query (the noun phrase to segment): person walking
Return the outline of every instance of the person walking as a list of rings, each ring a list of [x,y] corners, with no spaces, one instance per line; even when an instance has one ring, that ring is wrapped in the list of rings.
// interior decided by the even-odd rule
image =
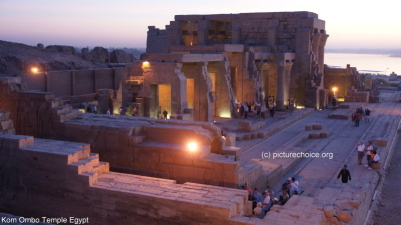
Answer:
[[[347,169],[347,165],[344,165],[342,170],[340,172],[337,177],[337,181],[340,177],[341,176],[342,183],[347,183],[349,179],[350,180],[351,180],[351,176],[349,170]]]
[[[358,110],[355,114],[355,127],[359,127],[359,123],[361,118],[361,115]]]
[[[165,108],[163,112],[163,116],[164,118],[162,119],[167,120],[167,117],[168,113],[166,109]]]
[[[365,148],[364,141],[362,140],[357,144],[358,158],[358,164],[361,165],[362,159],[364,155]]]
[[[157,110],[157,119],[161,119],[162,109],[160,105]]]

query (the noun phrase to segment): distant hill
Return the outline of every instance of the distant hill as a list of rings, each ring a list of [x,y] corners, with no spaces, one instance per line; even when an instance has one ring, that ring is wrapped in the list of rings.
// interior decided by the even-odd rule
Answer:
[[[12,76],[27,72],[34,66],[39,68],[40,71],[54,71],[65,70],[88,69],[106,68],[110,67],[110,63],[130,63],[136,59],[133,55],[140,55],[142,51],[126,48],[126,51],[119,49],[108,49],[101,47],[96,47],[90,50],[87,48],[79,49],[71,46],[53,45],[45,47],[40,43],[36,47],[23,44],[3,41],[0,40],[0,76]],[[128,54],[127,51],[133,52]]]

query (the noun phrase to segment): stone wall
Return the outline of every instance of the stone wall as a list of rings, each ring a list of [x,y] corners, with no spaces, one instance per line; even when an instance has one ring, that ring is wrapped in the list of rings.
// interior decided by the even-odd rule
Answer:
[[[32,73],[26,73],[21,75],[22,79],[22,82],[29,83],[31,89],[47,92],[53,92],[56,97],[79,95],[94,93],[99,89],[105,88],[117,90],[120,82],[127,77],[127,73],[126,68],[115,68],[111,69],[83,70],[55,71]]]
[[[0,134],[0,176],[3,180],[0,184],[0,211],[20,216],[38,218],[45,217],[52,218],[67,218],[72,217],[93,224],[132,224],[135,220],[135,224],[223,224],[230,223],[230,219],[244,214],[250,206],[248,200],[246,191],[190,183],[182,184],[177,184],[173,181],[140,176],[108,172],[108,163],[100,162],[98,154],[91,153],[89,144],[39,139],[27,136],[4,135]]]
[[[230,187],[238,187],[242,184],[249,174],[258,174],[263,173],[262,169],[256,165],[250,170],[244,170],[234,157],[226,157],[215,153],[220,152],[225,143],[220,139],[221,135],[220,129],[211,123],[171,120],[159,120],[141,117],[86,114],[72,110],[71,106],[63,104],[61,99],[54,98],[54,94],[46,92],[39,92],[27,91],[20,78],[1,78],[0,92],[1,110],[9,110],[16,129],[17,134],[30,135],[41,138],[53,139],[87,143],[91,144],[93,151],[101,154],[101,160],[110,162],[114,170],[137,174],[178,180],[181,184],[188,181]],[[194,140],[199,146],[198,152],[192,153],[188,152],[187,143]]]

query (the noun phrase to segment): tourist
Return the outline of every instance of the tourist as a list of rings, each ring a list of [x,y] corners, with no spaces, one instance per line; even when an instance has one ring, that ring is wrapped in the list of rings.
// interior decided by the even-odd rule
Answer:
[[[264,120],[266,117],[266,108],[265,104],[262,104],[261,109],[261,116]]]
[[[362,159],[364,155],[365,148],[364,141],[362,140],[357,144],[358,158],[358,164],[361,165]]]
[[[371,159],[368,164],[368,169],[372,169],[373,165],[373,163],[378,163],[380,159],[380,157],[375,150],[374,152],[373,150],[371,157]]]
[[[271,192],[272,192],[274,196],[274,192],[271,190],[270,186],[267,186],[265,192],[268,192],[266,193]]]
[[[112,114],[111,113],[109,108],[106,113],[108,115]]]
[[[258,202],[254,210],[253,211],[253,215],[254,213],[255,217],[262,219],[264,216],[262,209],[262,203],[260,202]]]
[[[290,196],[289,197],[289,192],[286,190],[284,190],[283,193],[283,205],[289,200]]]
[[[289,108],[290,114],[291,116],[295,108],[294,107],[294,101],[291,97],[289,100],[288,98]]]
[[[280,195],[278,200],[277,205],[284,205],[285,203],[284,204],[284,199],[283,195]]]
[[[163,119],[166,120],[167,120],[168,111],[165,109],[164,108],[163,115]]]
[[[269,194],[265,192],[263,192],[263,195],[264,199],[262,203],[262,207],[263,213],[265,216],[267,212],[268,212],[272,205],[271,204],[271,198],[270,194]]]
[[[290,196],[297,195],[298,195],[299,191],[299,182],[294,179],[296,178],[292,177],[290,181],[291,182],[290,187]]]
[[[273,101],[269,101],[268,106],[269,111],[270,113],[270,117],[274,118],[275,110],[274,101],[272,100]]]
[[[355,124],[355,120],[356,116],[355,118],[356,111],[355,111],[351,114],[351,118],[352,120],[351,125],[354,126]]]
[[[162,109],[160,105],[157,110],[157,119],[161,119]]]
[[[286,193],[290,193],[290,190],[291,178],[289,178],[282,184],[282,188],[281,188],[283,192],[286,191],[288,192]]]
[[[251,196],[252,192],[251,188],[249,188],[247,183],[246,183],[241,187],[245,190],[247,190],[248,194],[248,200],[251,201]]]
[[[261,202],[262,196],[258,191],[257,187],[256,189],[255,187],[254,190],[251,196],[252,205],[252,209],[256,208],[257,203],[260,202]]]
[[[92,110],[94,114],[97,114],[97,106],[95,105],[93,105]]]
[[[349,180],[351,180],[351,176],[349,170],[347,169],[347,165],[344,165],[342,170],[340,172],[337,177],[337,181],[340,177],[341,175],[342,183],[347,183],[349,178]]]
[[[246,103],[242,106],[244,106],[244,117],[246,120],[247,117],[249,108],[248,107],[248,103]]]
[[[365,149],[367,152],[367,162],[368,164],[364,166],[367,167],[368,167],[369,163],[370,159],[371,161],[371,157],[373,150],[373,145],[372,147],[371,142],[368,142],[368,143]]]
[[[355,127],[359,127],[359,123],[361,118],[361,114],[359,113],[359,109],[355,114]]]
[[[371,113],[371,112],[367,107],[365,110],[365,122],[370,122],[369,118]]]

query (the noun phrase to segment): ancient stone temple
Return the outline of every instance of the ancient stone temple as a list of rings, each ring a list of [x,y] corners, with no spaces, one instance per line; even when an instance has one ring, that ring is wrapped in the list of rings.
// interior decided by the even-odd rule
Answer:
[[[135,94],[134,98],[140,98],[144,116],[156,117],[158,108],[166,109],[173,118],[185,118],[200,121],[213,121],[213,116],[224,117],[237,117],[236,102],[256,101],[264,104],[268,96],[274,96],[276,100],[276,109],[283,110],[288,104],[288,98],[295,98],[299,106],[318,108],[324,108],[327,104],[328,92],[323,85],[324,69],[324,49],[327,38],[324,21],[319,19],[317,14],[310,12],[271,12],[267,13],[252,13],[205,15],[177,15],[164,30],[149,26],[147,41],[147,54],[142,57],[142,61],[135,62],[129,71],[129,82],[142,85],[140,91]]]

